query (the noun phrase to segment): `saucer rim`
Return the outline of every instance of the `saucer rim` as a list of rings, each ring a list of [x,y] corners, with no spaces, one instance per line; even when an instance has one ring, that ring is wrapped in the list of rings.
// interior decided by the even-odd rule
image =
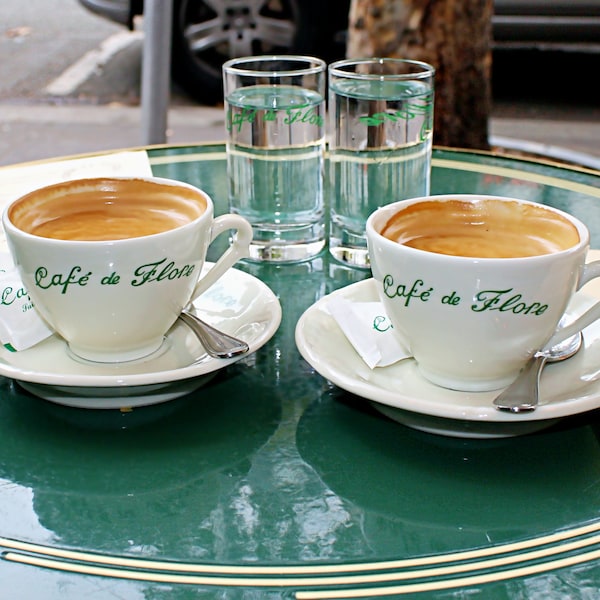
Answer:
[[[112,374],[74,374],[54,373],[33,368],[26,369],[6,362],[4,358],[12,353],[1,347],[0,352],[0,376],[32,384],[68,388],[108,388],[113,389],[150,386],[191,379],[210,374],[236,362],[254,353],[270,340],[278,329],[282,319],[282,310],[278,299],[274,293],[264,282],[250,274],[233,267],[222,276],[249,281],[257,290],[257,294],[262,298],[261,311],[267,318],[263,321],[265,325],[264,329],[254,340],[247,340],[250,349],[244,354],[225,359],[213,358],[207,355],[199,362],[171,369],[125,374],[116,372]],[[58,351],[67,352],[66,342],[54,333],[46,342],[51,341]],[[203,297],[201,296],[193,302],[194,308],[202,310]],[[210,288],[216,290],[223,281],[219,280]],[[24,355],[29,350],[21,350],[19,354]],[[206,262],[204,266],[209,267],[214,263]]]
[[[336,290],[318,300],[303,313],[297,323],[295,331],[295,341],[300,354],[320,375],[344,390],[370,401],[408,412],[460,422],[476,422],[503,425],[537,421],[552,421],[596,409],[600,406],[600,381],[595,383],[597,388],[593,394],[588,393],[565,401],[551,404],[540,404],[536,411],[525,413],[509,413],[495,409],[491,403],[501,390],[482,392],[459,392],[447,390],[428,381],[418,374],[418,370],[414,367],[415,372],[425,388],[432,385],[437,392],[447,392],[448,401],[443,403],[423,397],[411,396],[401,390],[384,389],[354,374],[350,367],[338,369],[318,344],[311,344],[307,330],[311,323],[318,319],[322,331],[335,336],[336,353],[351,356],[353,364],[361,364],[365,369],[369,369],[353,347],[326,308],[330,298],[340,296],[351,302],[360,297],[362,301],[377,301],[378,297],[373,277]],[[414,359],[407,359],[386,367],[375,367],[380,371],[405,370],[408,364],[414,365]],[[476,406],[461,404],[459,399],[464,396],[473,397],[482,400]],[[579,292],[578,297],[597,300],[597,298]],[[580,352],[587,350],[585,345]],[[597,334],[594,341],[600,338]],[[563,368],[569,363],[565,361]],[[399,381],[400,389],[403,381]]]

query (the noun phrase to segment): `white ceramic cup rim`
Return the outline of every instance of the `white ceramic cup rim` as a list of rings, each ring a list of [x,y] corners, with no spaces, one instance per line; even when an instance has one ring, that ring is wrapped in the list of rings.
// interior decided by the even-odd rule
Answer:
[[[4,227],[22,238],[45,243],[51,246],[58,246],[109,247],[118,244],[119,246],[136,244],[143,240],[153,239],[161,236],[178,235],[178,232],[184,232],[205,220],[212,218],[214,207],[212,200],[206,192],[188,183],[172,179],[157,177],[149,177],[108,176],[98,177],[82,178],[60,182],[37,188],[11,201],[5,208],[2,215],[2,220]],[[167,230],[148,235],[110,240],[74,240],[50,238],[30,233],[16,226],[9,218],[9,212],[12,206],[17,204],[31,194],[39,195],[69,185],[80,182],[82,184],[89,182],[90,186],[85,189],[92,190],[92,183],[102,181],[120,181],[133,182],[138,181],[154,183],[158,185],[171,187],[175,190],[182,187],[198,193],[202,196],[206,203],[206,207],[203,213],[191,221]]]
[[[367,235],[375,236],[379,243],[391,250],[396,252],[400,247],[403,252],[413,253],[417,256],[432,256],[437,260],[454,262],[461,261],[472,263],[488,263],[532,261],[551,261],[560,256],[565,256],[579,252],[589,245],[590,234],[585,224],[572,215],[556,208],[531,201],[510,197],[474,194],[446,194],[442,195],[432,195],[397,201],[379,208],[368,217],[366,224]],[[410,205],[424,202],[449,200],[474,201],[481,201],[491,200],[531,205],[550,211],[566,219],[576,227],[579,237],[579,242],[568,248],[554,252],[532,256],[518,257],[477,257],[450,255],[432,252],[400,244],[383,236],[379,230],[391,217]]]

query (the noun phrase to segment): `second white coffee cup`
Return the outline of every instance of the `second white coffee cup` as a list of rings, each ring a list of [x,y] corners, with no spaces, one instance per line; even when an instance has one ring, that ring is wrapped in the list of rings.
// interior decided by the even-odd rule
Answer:
[[[457,390],[480,391],[500,388],[511,382],[531,355],[547,344],[560,339],[600,318],[600,303],[594,306],[575,323],[557,332],[557,327],[573,296],[587,281],[600,276],[600,261],[586,264],[590,233],[583,223],[567,213],[531,202],[516,199],[476,195],[447,195],[411,199],[388,205],[374,212],[368,219],[366,228],[373,273],[379,295],[396,332],[407,342],[423,376],[436,384]]]

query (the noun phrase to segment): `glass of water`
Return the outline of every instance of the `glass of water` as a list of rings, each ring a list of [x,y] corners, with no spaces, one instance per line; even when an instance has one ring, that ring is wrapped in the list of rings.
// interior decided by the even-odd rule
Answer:
[[[307,259],[319,253],[326,244],[323,200],[324,174],[326,63],[318,58],[299,56],[251,56],[229,60],[223,66],[227,151],[228,189],[230,212],[242,215],[252,224],[254,236],[249,259],[287,262]]]
[[[343,59],[329,66],[329,115],[330,129],[329,152],[329,194],[331,203],[329,249],[334,258],[349,265],[368,268],[370,264],[365,235],[365,223],[371,213],[383,205],[400,200],[429,194],[433,127],[434,87],[434,68],[429,64],[417,61],[388,58]]]

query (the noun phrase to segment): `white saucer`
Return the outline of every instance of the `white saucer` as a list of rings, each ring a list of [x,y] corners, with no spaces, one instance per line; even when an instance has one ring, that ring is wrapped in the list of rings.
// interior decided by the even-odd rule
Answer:
[[[359,356],[335,321],[328,313],[327,305],[332,295],[339,295],[352,302],[378,301],[377,293],[372,278],[340,289],[319,300],[304,313],[298,322],[295,333],[297,346],[304,359],[321,375],[344,390],[372,401],[378,410],[394,420],[419,430],[450,436],[480,438],[513,436],[528,433],[548,427],[559,419],[600,407],[600,323],[596,322],[584,330],[585,345],[575,357],[563,363],[546,366],[541,383],[541,404],[534,412],[514,414],[499,411],[493,407],[492,400],[500,392],[458,392],[434,385],[421,376],[413,359],[404,360],[387,367],[370,369]],[[579,293],[567,312],[575,315],[581,313],[598,299]]]
[[[131,362],[115,364],[94,363],[78,359],[70,353],[63,339],[55,334],[32,348],[19,352],[12,352],[0,347],[0,375],[15,379],[23,388],[44,399],[68,406],[99,409],[120,409],[154,404],[171,400],[191,392],[203,385],[221,369],[253,353],[269,341],[279,327],[282,314],[278,299],[268,287],[258,279],[237,269],[231,269],[194,303],[197,314],[204,320],[222,330],[247,342],[250,348],[248,353],[229,359],[216,359],[208,356],[195,336],[183,323],[178,320],[166,336],[162,347],[149,357]]]

